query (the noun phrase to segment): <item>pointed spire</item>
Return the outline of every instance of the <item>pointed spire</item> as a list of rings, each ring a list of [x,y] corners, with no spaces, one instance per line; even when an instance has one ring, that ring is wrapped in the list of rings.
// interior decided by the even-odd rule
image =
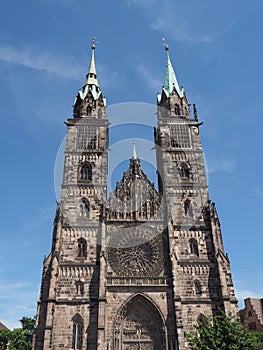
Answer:
[[[132,158],[133,160],[137,160],[138,159],[136,150],[135,141],[133,141],[133,153]]]
[[[95,61],[95,47],[96,49],[95,42],[95,37],[93,37],[92,40],[92,47],[91,45],[92,51],[91,59],[90,63],[89,70],[86,76],[86,80],[85,85],[95,85],[96,87],[100,87],[99,86],[97,78],[96,68]]]
[[[180,98],[182,98],[184,95],[184,89],[179,87],[179,85],[169,56],[169,47],[166,41],[165,46],[166,54],[167,58],[166,71],[165,75],[164,86],[163,88],[167,96],[167,97],[171,96],[173,89],[175,88]],[[167,40],[165,39],[164,39],[165,41]]]

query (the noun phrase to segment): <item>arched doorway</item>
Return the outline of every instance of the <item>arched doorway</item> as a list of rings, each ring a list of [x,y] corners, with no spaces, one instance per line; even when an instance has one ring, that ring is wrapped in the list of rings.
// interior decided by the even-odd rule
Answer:
[[[129,300],[119,311],[114,324],[114,350],[154,350],[165,349],[165,334],[163,321],[159,311],[152,302],[142,295],[137,295]]]

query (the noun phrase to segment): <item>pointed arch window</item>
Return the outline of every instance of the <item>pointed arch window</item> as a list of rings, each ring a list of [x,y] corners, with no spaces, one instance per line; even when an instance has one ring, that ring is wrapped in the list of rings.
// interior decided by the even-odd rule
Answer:
[[[201,284],[199,281],[195,281],[194,284],[194,293],[196,296],[200,296],[202,295],[202,291]]]
[[[82,198],[80,202],[79,208],[80,212],[79,213],[80,217],[89,218],[90,214],[90,206],[89,202],[86,198]]]
[[[84,238],[80,238],[78,241],[78,257],[82,258],[86,258],[87,254],[87,243],[85,239]]]
[[[186,216],[190,216],[191,217],[193,216],[193,212],[192,205],[190,200],[186,200],[184,203],[184,211]]]
[[[179,104],[176,103],[175,106],[175,115],[180,115],[180,108]]]
[[[189,242],[190,254],[194,255],[199,256],[198,244],[196,240],[192,238]]]
[[[73,319],[73,324],[72,343],[72,349],[77,350],[81,350],[82,348],[82,341],[83,325],[83,321],[81,316],[80,315],[76,315]]]
[[[197,320],[197,322],[201,324],[202,326],[206,326],[207,324],[207,317],[206,317],[202,314],[200,314]]]
[[[181,166],[181,177],[185,178],[189,178],[190,176],[189,168],[187,164],[186,163],[182,163]]]
[[[79,179],[82,181],[92,181],[92,167],[90,163],[88,162],[84,162],[80,165],[79,172]]]

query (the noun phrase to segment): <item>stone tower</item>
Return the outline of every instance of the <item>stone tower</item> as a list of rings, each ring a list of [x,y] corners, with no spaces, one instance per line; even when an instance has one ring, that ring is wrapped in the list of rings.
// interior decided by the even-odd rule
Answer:
[[[44,261],[42,281],[33,350],[59,349],[108,350],[188,350],[189,346],[184,338],[184,331],[192,331],[195,323],[205,315],[215,313],[220,309],[236,313],[237,307],[228,258],[224,252],[220,225],[214,203],[209,201],[202,149],[199,134],[199,123],[195,104],[192,111],[184,91],[178,84],[166,47],[167,62],[164,85],[161,93],[157,97],[157,126],[154,131],[158,178],[158,189],[149,179],[142,167],[134,145],[133,153],[128,168],[108,198],[106,189],[108,161],[108,131],[109,123],[106,116],[106,103],[98,84],[94,56],[95,46],[93,43],[90,66],[83,88],[79,91],[74,104],[73,118],[67,120],[67,137],[61,198],[58,204],[55,218],[51,253]]]

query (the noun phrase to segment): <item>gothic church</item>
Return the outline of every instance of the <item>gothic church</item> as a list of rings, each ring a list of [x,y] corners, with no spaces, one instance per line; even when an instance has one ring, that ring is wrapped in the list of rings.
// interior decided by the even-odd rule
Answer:
[[[158,188],[148,179],[134,148],[128,169],[121,176],[114,190],[107,199],[108,137],[109,122],[106,113],[106,102],[98,83],[95,62],[95,45],[93,44],[90,64],[84,85],[79,91],[74,103],[73,116],[66,121],[67,132],[61,200],[58,204],[55,217],[51,253],[44,259],[42,279],[33,349],[38,350],[59,349],[106,350],[190,350],[183,333],[193,331],[195,323],[206,315],[214,314],[220,309],[237,313],[237,302],[234,293],[229,260],[224,250],[219,220],[215,206],[209,199],[202,148],[199,133],[200,127],[196,107],[189,104],[184,89],[180,88],[169,56],[169,49],[166,44],[166,70],[162,92],[157,97],[157,124],[153,131],[155,144],[158,181]]]

